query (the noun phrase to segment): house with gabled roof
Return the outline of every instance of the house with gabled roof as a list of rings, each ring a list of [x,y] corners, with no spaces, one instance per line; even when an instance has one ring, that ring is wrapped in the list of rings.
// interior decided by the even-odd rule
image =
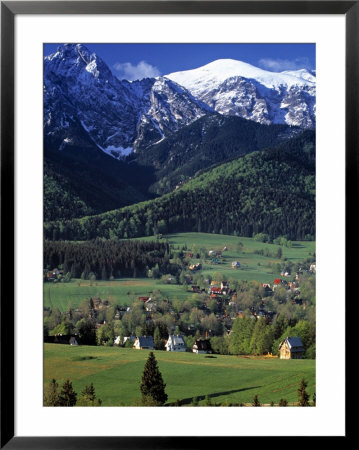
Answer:
[[[139,336],[141,337],[136,337],[136,339],[133,345],[133,348],[136,349],[146,349],[153,350],[154,348],[154,342],[152,336]]]
[[[213,353],[210,342],[208,339],[197,339],[194,344],[192,348],[192,351],[195,353],[200,354],[204,354]]]
[[[185,352],[187,347],[185,341],[184,336],[182,335],[170,335],[165,346],[167,351]]]
[[[298,337],[288,337],[280,342],[279,349],[280,359],[301,359],[304,355],[305,349],[300,338]]]

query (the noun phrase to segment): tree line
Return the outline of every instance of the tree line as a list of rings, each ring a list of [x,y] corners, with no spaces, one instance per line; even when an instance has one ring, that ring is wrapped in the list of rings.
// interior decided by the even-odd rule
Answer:
[[[169,244],[165,242],[151,241],[147,242],[143,241],[126,241],[96,239],[85,242],[54,241],[44,240],[44,268],[52,269],[61,265],[65,274],[69,273],[72,278],[77,278],[90,279],[92,275],[97,279],[102,279],[106,280],[112,277],[127,276],[146,276],[149,269],[158,266],[162,273],[176,274],[179,269],[176,264],[170,262],[170,251]]]
[[[68,378],[64,383],[59,391],[59,385],[55,379],[52,379],[44,390],[44,406],[52,406],[59,407],[63,406],[67,407],[80,406],[102,406],[102,400],[96,397],[95,390],[93,383],[86,385],[79,395],[75,392],[72,383]]]

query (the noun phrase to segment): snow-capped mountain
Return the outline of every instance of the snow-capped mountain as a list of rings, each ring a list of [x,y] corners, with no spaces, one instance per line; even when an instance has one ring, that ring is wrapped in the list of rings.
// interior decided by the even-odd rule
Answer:
[[[62,151],[72,146],[94,145],[112,157],[121,158],[133,152],[139,151],[161,141],[183,127],[208,114],[234,115],[264,124],[285,124],[308,128],[315,128],[315,74],[306,70],[288,71],[277,73],[266,71],[240,61],[225,59],[218,60],[197,69],[173,73],[163,77],[147,78],[130,82],[116,78],[104,61],[81,44],[60,45],[56,52],[44,58],[44,131],[45,147]]]
[[[220,59],[196,69],[172,73],[165,77],[183,86],[190,91],[193,96],[201,100],[216,111],[222,114],[238,116],[265,124],[285,124],[298,126],[302,128],[315,128],[315,110],[316,78],[314,74],[305,69],[296,71],[272,72],[261,69],[240,61],[229,59]]]
[[[186,89],[171,80],[159,77],[132,82],[117,80],[108,67],[96,54],[92,53],[83,45],[66,44],[59,47],[57,52],[44,58],[44,130],[45,140],[61,150],[78,141],[80,135],[85,132],[97,147],[114,157],[124,156],[141,147],[157,142],[180,127],[188,124],[211,111],[208,106],[192,96]]]

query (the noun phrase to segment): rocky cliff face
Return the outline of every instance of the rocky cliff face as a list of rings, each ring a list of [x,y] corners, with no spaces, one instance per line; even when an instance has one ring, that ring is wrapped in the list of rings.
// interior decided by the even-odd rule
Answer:
[[[96,55],[91,53],[84,45],[67,44],[59,47],[57,52],[45,58],[44,63],[44,128],[45,140],[49,140],[61,150],[78,139],[81,128],[101,150],[116,158],[126,155],[140,147],[145,147],[161,139],[185,125],[212,111],[209,107],[199,100],[195,99],[187,90],[169,79],[159,78],[145,79],[133,82],[121,81],[114,77],[107,65]]]

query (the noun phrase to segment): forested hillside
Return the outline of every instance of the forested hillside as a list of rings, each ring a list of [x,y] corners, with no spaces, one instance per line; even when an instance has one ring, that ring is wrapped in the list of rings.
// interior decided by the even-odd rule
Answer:
[[[157,181],[150,187],[151,191],[157,194],[162,194],[170,192],[177,186],[186,181],[198,171],[216,164],[225,162],[251,152],[274,146],[278,144],[300,132],[296,127],[289,127],[285,125],[264,125],[237,117],[214,115],[208,115],[199,119],[158,143],[132,156],[138,164],[154,168]]]
[[[97,214],[154,197],[148,191],[148,186],[155,181],[152,169],[141,167],[136,164],[127,164],[122,161],[118,161],[105,154],[84,139],[67,146],[61,151],[48,145],[45,151],[44,166],[44,220],[63,220],[81,217],[90,214]]]
[[[253,153],[218,166],[195,177],[181,188],[162,197],[99,215],[66,221],[45,223],[45,238],[50,239],[89,240],[97,237],[114,238],[128,238],[168,232],[189,231],[198,231],[251,236],[262,231],[273,237],[284,235],[293,240],[301,240],[315,235],[315,133],[307,130],[301,135],[270,149]]]

